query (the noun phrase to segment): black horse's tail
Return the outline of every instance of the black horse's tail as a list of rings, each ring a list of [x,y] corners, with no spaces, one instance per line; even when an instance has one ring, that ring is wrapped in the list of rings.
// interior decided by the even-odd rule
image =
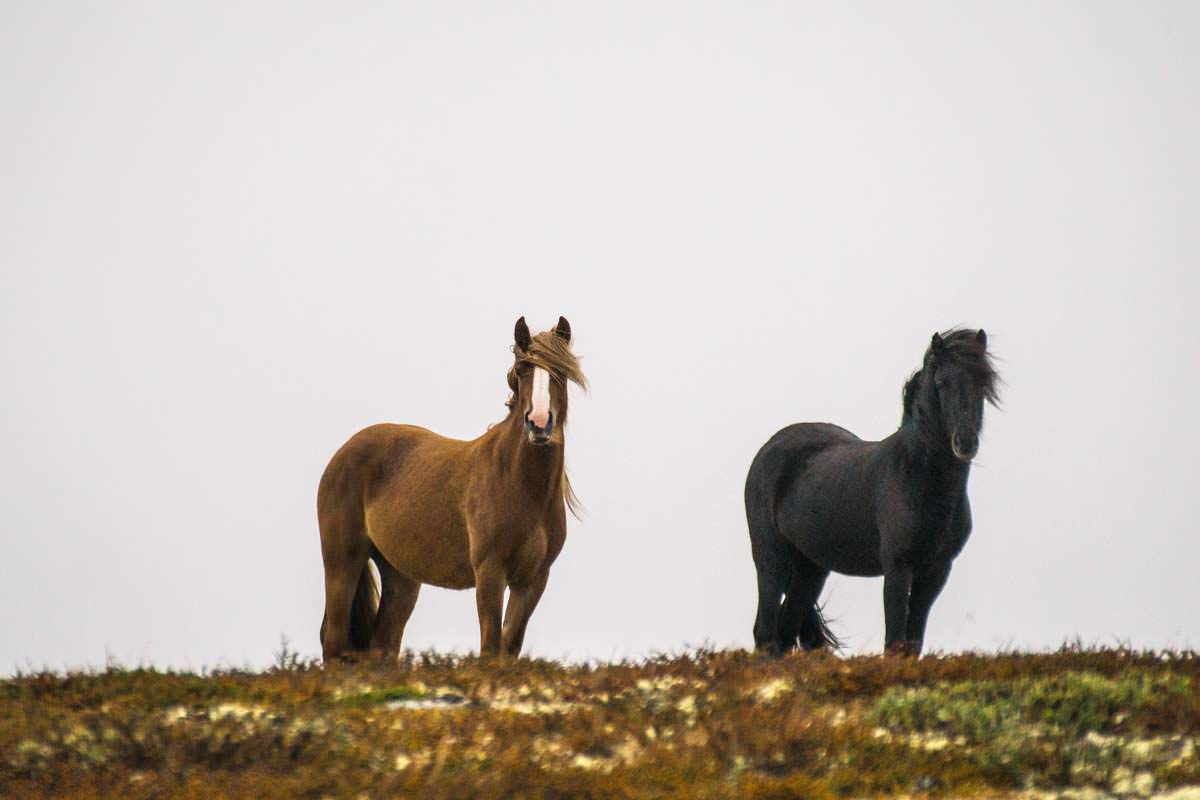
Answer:
[[[803,577],[807,572],[793,566],[787,592],[780,610],[780,637],[782,649],[787,650],[798,646],[806,651],[828,647],[835,650],[841,649],[843,645],[827,624],[821,606],[815,602],[807,606],[799,606],[799,598],[807,596],[811,597],[809,585],[811,579]],[[804,557],[796,554],[799,559]]]
[[[802,620],[798,637],[800,646],[807,650],[828,647],[834,650],[839,650],[843,647],[843,643],[830,629],[823,615],[821,606],[814,604],[807,612]]]
[[[370,649],[371,641],[374,631],[379,602],[379,588],[369,561],[364,566],[357,585],[351,607],[349,651],[366,651]],[[324,642],[326,620],[323,616],[319,634],[321,642]]]
[[[365,564],[357,585],[351,609],[350,640],[350,649],[364,651],[369,649],[374,631],[379,602],[379,588],[369,562]]]

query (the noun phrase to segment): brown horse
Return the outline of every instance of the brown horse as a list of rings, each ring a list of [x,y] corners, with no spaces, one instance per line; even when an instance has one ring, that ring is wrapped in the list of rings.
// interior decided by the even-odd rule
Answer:
[[[325,614],[320,631],[325,661],[352,651],[372,650],[395,656],[422,583],[455,589],[475,588],[482,655],[519,655],[527,623],[546,585],[549,569],[565,543],[567,506],[575,512],[575,500],[564,467],[564,426],[567,420],[567,380],[586,388],[586,381],[570,348],[571,329],[561,316],[555,329],[531,336],[523,316],[515,325],[514,363],[507,376],[511,392],[506,419],[472,441],[451,440],[414,425],[378,424],[358,432],[337,451],[321,477],[317,501],[325,581]],[[367,560],[374,561],[383,585],[378,590]],[[501,608],[506,585],[510,594],[501,629]]]

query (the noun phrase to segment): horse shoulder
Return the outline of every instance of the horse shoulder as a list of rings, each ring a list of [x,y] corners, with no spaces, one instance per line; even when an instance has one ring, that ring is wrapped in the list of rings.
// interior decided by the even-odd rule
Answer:
[[[885,564],[910,557],[917,542],[921,526],[921,515],[918,507],[903,481],[885,471],[878,479],[876,491],[876,524],[880,532],[881,556]]]

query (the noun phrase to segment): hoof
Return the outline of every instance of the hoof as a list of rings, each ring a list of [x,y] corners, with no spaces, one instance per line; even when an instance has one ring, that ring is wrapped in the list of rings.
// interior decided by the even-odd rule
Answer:
[[[885,655],[889,656],[908,657],[915,658],[919,655],[921,648],[921,642],[914,640],[898,640],[888,644],[885,648]]]
[[[756,657],[763,659],[775,659],[780,658],[786,654],[785,650],[775,643],[760,645],[756,646],[754,653]]]

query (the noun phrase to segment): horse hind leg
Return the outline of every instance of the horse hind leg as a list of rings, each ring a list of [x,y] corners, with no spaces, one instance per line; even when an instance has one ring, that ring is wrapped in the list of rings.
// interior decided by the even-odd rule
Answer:
[[[326,605],[321,627],[323,660],[328,661],[338,658],[351,651],[364,651],[368,649],[378,602],[378,591],[373,577],[364,558],[357,567],[349,565],[326,567]]]
[[[759,600],[754,632],[756,649],[784,654],[800,645],[807,650],[836,642],[825,627],[815,603],[829,573],[809,559],[777,533],[771,525],[751,525],[752,551],[758,576]]]
[[[372,547],[371,557],[374,561],[380,574],[382,588],[379,606],[371,639],[371,650],[394,657],[399,654],[404,630],[417,601],[421,584],[399,573],[378,550]]]
[[[372,575],[367,564],[371,545],[359,518],[355,519],[353,514],[321,514],[320,519],[322,555],[325,575],[325,612],[321,629],[323,658],[326,662],[341,657],[348,651],[365,650],[369,647],[377,604],[377,593]]]
[[[795,637],[785,630],[787,622],[783,617],[783,598],[788,589],[792,570],[792,548],[778,533],[768,517],[748,500],[748,519],[752,554],[757,576],[758,600],[753,632],[756,650],[777,654],[787,651],[795,646]]]
[[[781,636],[781,602],[789,582],[789,568],[785,561],[772,558],[761,558],[757,552],[755,557],[758,588],[758,602],[753,632],[756,650],[777,654],[788,649]]]
[[[794,549],[789,582],[780,615],[780,642],[784,649],[795,647],[797,643],[806,651],[830,645],[836,647],[838,642],[827,627],[817,605],[817,601],[830,573]]]

